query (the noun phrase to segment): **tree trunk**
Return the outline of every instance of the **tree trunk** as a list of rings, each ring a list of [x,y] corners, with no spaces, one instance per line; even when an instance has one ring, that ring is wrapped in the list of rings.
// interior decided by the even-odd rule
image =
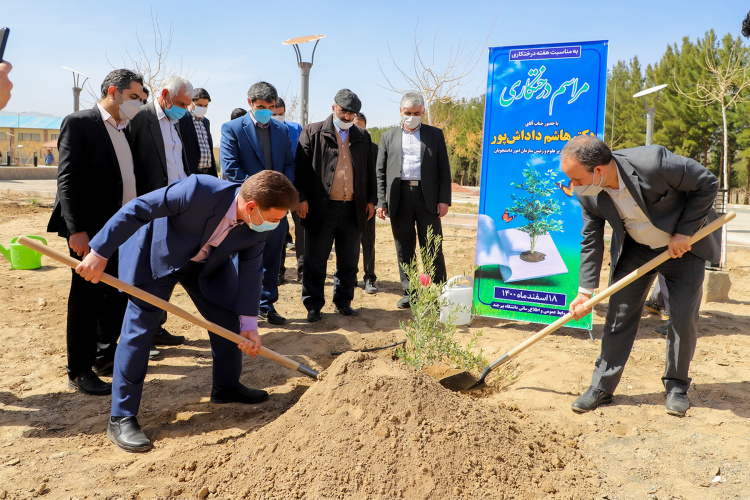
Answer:
[[[727,125],[726,108],[722,105],[723,133],[723,170],[724,176],[723,183],[723,187],[726,191],[728,197],[729,194],[730,184],[729,172],[728,159],[728,134]]]
[[[743,202],[743,204],[747,204],[750,203],[750,159],[748,159],[748,162],[746,167],[747,169],[747,173],[745,185],[745,194]]]

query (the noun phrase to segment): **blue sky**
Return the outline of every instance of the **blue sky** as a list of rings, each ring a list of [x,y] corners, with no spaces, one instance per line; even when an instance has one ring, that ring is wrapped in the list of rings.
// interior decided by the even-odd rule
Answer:
[[[390,59],[388,44],[400,65],[410,66],[415,26],[428,56],[435,40],[435,66],[443,65],[451,47],[465,46],[467,55],[483,45],[489,32],[489,46],[498,46],[598,40],[610,40],[608,64],[638,56],[643,66],[658,61],[667,46],[689,36],[693,41],[712,28],[720,35],[737,34],[750,4],[737,0],[710,2],[703,0],[623,0],[451,1],[412,2],[385,0],[376,2],[340,2],[283,0],[279,2],[233,1],[195,2],[191,1],[129,2],[108,3],[83,0],[8,1],[1,9],[0,26],[10,26],[11,32],[5,56],[15,67],[11,75],[15,88],[5,113],[40,112],[63,117],[72,111],[72,74],[60,67],[66,65],[91,76],[96,93],[105,75],[115,66],[123,68],[128,53],[138,53],[136,31],[147,48],[152,42],[151,11],[157,16],[164,31],[174,30],[170,61],[180,64],[195,86],[205,87],[213,97],[207,116],[211,120],[214,142],[218,145],[221,124],[228,120],[232,109],[246,106],[247,87],[262,79],[272,83],[286,99],[299,94],[300,78],[293,49],[280,43],[284,40],[304,35],[325,34],[316,51],[310,82],[310,117],[312,122],[327,118],[335,91],[346,86],[359,95],[370,126],[386,126],[398,122],[398,96],[382,87],[386,83],[377,62],[395,82],[402,83]],[[461,94],[469,97],[485,92],[488,56],[485,49]],[[304,60],[309,60],[312,43],[301,45]],[[90,105],[94,100],[84,96],[83,105]]]

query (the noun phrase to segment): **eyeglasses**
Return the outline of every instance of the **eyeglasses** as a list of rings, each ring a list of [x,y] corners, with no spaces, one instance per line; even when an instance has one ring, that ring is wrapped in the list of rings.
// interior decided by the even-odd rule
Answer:
[[[347,110],[338,105],[337,104],[337,109],[341,115],[348,115],[352,117],[356,114],[356,112],[349,110]]]

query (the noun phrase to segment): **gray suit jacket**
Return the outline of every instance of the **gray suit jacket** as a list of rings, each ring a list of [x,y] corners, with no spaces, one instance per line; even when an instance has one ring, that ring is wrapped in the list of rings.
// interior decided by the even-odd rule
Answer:
[[[626,187],[650,221],[658,228],[670,234],[681,234],[691,236],[707,223],[718,218],[712,207],[719,187],[718,179],[698,162],[672,153],[662,146],[646,146],[613,152],[615,162]],[[604,221],[608,221],[612,229],[610,281],[622,250],[626,232],[621,218],[609,194],[603,191],[596,196],[576,196],[581,203],[583,220],[581,262],[579,283],[581,287],[594,289],[598,286],[604,247]],[[720,254],[720,232],[715,232],[692,245],[692,253],[711,262],[718,262]]]
[[[157,116],[155,107],[157,103],[153,100],[143,108],[130,122],[126,127],[128,139],[130,144],[134,162],[134,170],[136,181],[136,191],[139,196],[150,192],[168,185],[167,166],[164,142]],[[190,175],[185,149],[183,145],[182,152],[183,167],[186,174]],[[176,124],[179,135],[179,124],[176,120],[171,123]]]
[[[438,203],[451,204],[451,176],[446,144],[442,130],[422,123],[420,130],[421,150],[421,186],[427,208],[436,212]],[[378,201],[377,208],[386,207],[391,217],[397,214],[400,192],[402,157],[402,129],[399,127],[382,133],[376,165]]]

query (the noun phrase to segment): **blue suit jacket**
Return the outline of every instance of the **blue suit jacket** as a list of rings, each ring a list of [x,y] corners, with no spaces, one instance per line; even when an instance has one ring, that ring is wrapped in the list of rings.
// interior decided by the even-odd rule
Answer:
[[[90,247],[103,257],[108,258],[120,247],[119,278],[136,286],[162,278],[179,269],[198,253],[208,240],[227,212],[239,190],[239,185],[206,175],[198,174],[134,199],[117,212],[90,242]],[[219,246],[212,251],[199,277],[201,292],[209,300],[242,316],[258,316],[262,274],[262,256],[268,232],[255,232],[244,223],[233,228]]]
[[[296,153],[297,146],[302,132],[302,128],[301,124],[295,122],[291,122],[287,121],[285,123],[288,129],[288,133],[291,145],[291,147],[293,158]]]
[[[221,129],[220,162],[224,178],[236,182],[242,182],[248,177],[263,170],[270,169],[283,173],[290,181],[294,181],[295,163],[291,150],[291,145],[286,125],[275,120],[269,121],[272,150],[273,165],[269,167],[265,165],[259,140],[250,113],[239,118],[223,124]]]

